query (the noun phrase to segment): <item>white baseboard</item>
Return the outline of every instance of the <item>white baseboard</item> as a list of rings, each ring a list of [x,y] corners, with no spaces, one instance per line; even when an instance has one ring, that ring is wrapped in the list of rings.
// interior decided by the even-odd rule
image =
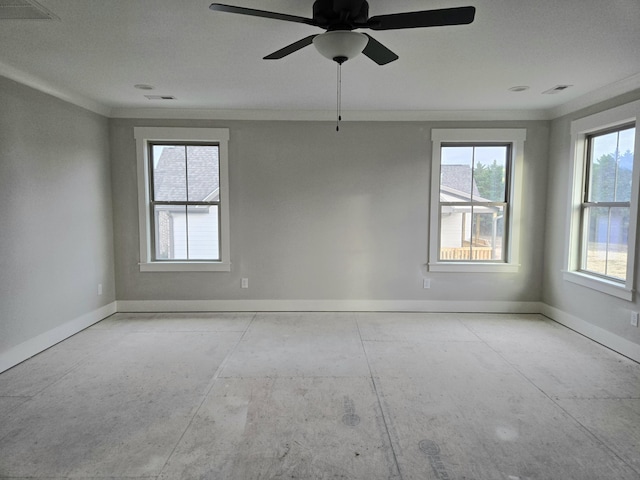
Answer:
[[[503,313],[540,313],[561,324],[599,343],[640,363],[640,345],[632,342],[572,315],[540,302],[446,301],[392,300],[205,300],[195,301],[173,300],[144,300],[142,301],[116,301],[90,312],[24,342],[0,354],[0,373],[39,353],[86,328],[117,312],[274,312],[317,311],[321,312],[340,311],[418,312]]]
[[[553,320],[605,346],[635,361],[640,362],[640,345],[632,342],[568,313],[543,303],[541,313]]]
[[[117,301],[118,312],[288,312],[302,311],[321,312],[339,311],[406,312],[431,312],[444,313],[448,312],[471,313],[540,313],[561,324],[603,345],[640,363],[640,346],[577,317],[540,302],[478,301],[432,301],[410,300],[205,300],[195,301],[173,300],[142,300],[140,301]]]
[[[0,373],[45,350],[88,327],[117,312],[117,305],[115,301],[102,307],[80,316],[57,327],[15,346],[4,352],[0,353]]]
[[[143,300],[139,301],[117,301],[118,312],[216,312],[225,311],[248,312],[301,311],[354,311],[407,312],[458,312],[501,313],[540,313],[542,305],[538,302],[478,301],[431,301],[409,300],[207,300],[195,301],[173,300]]]

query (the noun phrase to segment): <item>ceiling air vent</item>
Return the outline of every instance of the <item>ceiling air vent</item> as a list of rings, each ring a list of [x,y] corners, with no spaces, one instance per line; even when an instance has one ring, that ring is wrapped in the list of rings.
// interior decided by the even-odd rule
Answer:
[[[556,85],[556,86],[546,91],[542,92],[544,94],[556,94],[561,92],[573,86],[571,85]]]
[[[0,20],[59,20],[59,18],[34,0],[0,0]]]
[[[176,97],[168,95],[145,95],[146,98],[150,100],[174,100],[177,98]]]

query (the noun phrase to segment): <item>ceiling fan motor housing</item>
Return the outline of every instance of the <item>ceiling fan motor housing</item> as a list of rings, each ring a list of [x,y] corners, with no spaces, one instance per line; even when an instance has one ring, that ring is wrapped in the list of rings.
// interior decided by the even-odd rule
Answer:
[[[313,19],[319,26],[328,30],[352,30],[360,25],[365,25],[368,19],[369,6],[367,0],[316,0],[313,5]]]

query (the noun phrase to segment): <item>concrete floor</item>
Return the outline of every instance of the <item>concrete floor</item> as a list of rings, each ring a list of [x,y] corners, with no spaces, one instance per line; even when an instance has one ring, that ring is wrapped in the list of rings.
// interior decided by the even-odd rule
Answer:
[[[640,479],[640,365],[538,315],[335,313],[261,313],[257,314],[118,314],[0,375],[0,478],[291,479],[517,480],[534,479]]]

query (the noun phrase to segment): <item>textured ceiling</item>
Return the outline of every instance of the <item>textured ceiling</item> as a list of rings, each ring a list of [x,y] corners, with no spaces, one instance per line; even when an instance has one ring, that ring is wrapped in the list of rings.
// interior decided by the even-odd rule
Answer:
[[[307,25],[209,11],[209,0],[42,0],[38,2],[60,20],[0,20],[0,73],[69,99],[76,99],[109,111],[159,107],[163,108],[225,110],[330,111],[336,103],[336,66],[310,46],[279,61],[265,61],[262,57],[290,43],[321,30]],[[369,33],[399,55],[399,60],[381,67],[362,55],[345,63],[342,73],[343,110],[361,111],[546,111],[595,93],[640,87],[640,6],[639,0],[399,0],[393,1],[369,0],[371,15],[470,5],[478,9],[472,25]],[[313,0],[224,0],[230,4],[310,17]],[[541,93],[559,84],[574,86],[552,96]],[[172,101],[147,100],[144,94],[176,96]],[[517,94],[507,89],[521,84],[531,87]],[[153,91],[136,90],[135,84],[154,85]]]

